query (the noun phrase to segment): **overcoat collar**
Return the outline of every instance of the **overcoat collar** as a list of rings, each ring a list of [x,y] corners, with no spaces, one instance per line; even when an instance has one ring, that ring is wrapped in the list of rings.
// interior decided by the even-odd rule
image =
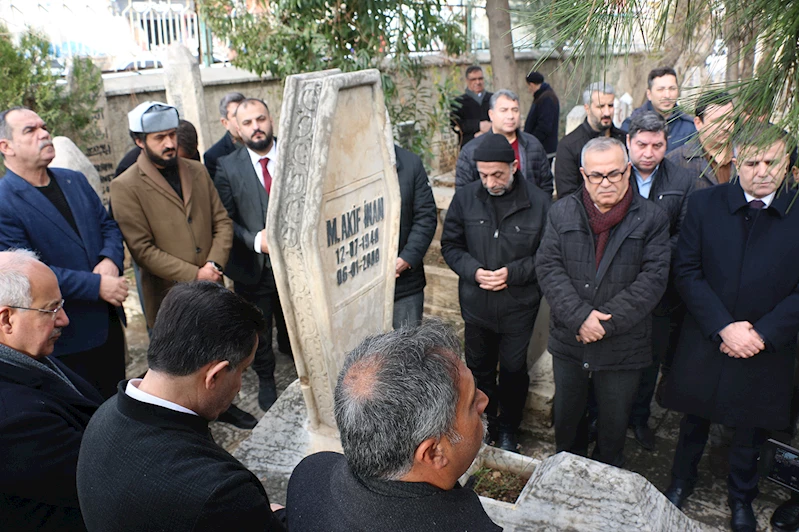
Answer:
[[[791,204],[796,192],[788,188],[784,180],[783,183],[778,189],[774,199],[771,203],[765,210],[768,212],[773,212],[781,218],[785,217],[787,210]],[[727,192],[729,212],[732,214],[743,208],[749,206],[738,178],[729,184]]]
[[[137,160],[137,165],[142,174],[165,195],[171,198],[174,202],[182,207],[188,206],[191,198],[192,190],[192,180],[189,175],[191,171],[187,162],[178,156],[178,170],[183,197],[182,203],[179,196],[151,161],[143,149]]]

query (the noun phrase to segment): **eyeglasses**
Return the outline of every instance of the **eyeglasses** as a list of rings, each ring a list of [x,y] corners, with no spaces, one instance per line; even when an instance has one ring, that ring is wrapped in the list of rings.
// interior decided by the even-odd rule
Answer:
[[[43,313],[50,314],[53,322],[55,321],[58,314],[64,307],[65,302],[62,298],[59,305],[54,309],[47,309],[33,308],[14,306],[7,306],[10,308],[21,310],[37,311]]]
[[[611,183],[616,183],[620,182],[626,172],[626,168],[622,170],[616,170],[608,174],[601,174],[595,173],[589,174],[583,173],[590,183],[593,184],[598,185],[602,183],[605,178]]]

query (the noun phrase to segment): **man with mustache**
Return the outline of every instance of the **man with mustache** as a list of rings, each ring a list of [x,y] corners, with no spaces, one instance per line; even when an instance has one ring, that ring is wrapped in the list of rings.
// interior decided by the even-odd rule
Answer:
[[[7,171],[0,181],[0,250],[18,248],[35,250],[55,274],[72,318],[54,352],[54,356],[98,389],[103,396],[109,397],[115,393],[116,383],[125,377],[125,338],[123,326],[125,317],[122,305],[128,295],[128,285],[123,275],[123,246],[121,232],[82,173],[64,169],[47,167],[56,155],[46,123],[34,112],[22,106],[0,112],[0,149]]]
[[[490,133],[472,142],[477,145],[473,155],[480,179],[457,189],[448,210],[441,238],[442,255],[449,266],[459,277],[459,300],[465,325],[465,340],[466,362],[475,377],[478,388],[488,396],[487,414],[490,434],[488,441],[494,440],[499,448],[517,452],[517,432],[521,423],[529,385],[527,369],[527,352],[540,302],[540,292],[533,263],[543,232],[552,197],[527,179],[522,178],[514,151],[504,135]]]
[[[583,93],[584,106],[586,113],[586,120],[574,130],[568,134],[559,142],[555,162],[555,181],[557,197],[562,198],[577,191],[583,184],[583,177],[580,170],[580,156],[583,148],[592,138],[603,137],[615,138],[624,144],[626,140],[626,133],[613,125],[615,90],[612,85],[602,82],[594,82],[589,85]]]
[[[144,310],[148,327],[153,328],[162,299],[176,283],[197,280],[220,282],[232,243],[232,224],[205,167],[199,162],[178,157],[177,129],[180,122],[176,107],[157,102],[143,102],[128,114],[130,135],[142,150],[135,164],[112,181],[110,189],[113,211],[133,259],[140,268]],[[220,421],[229,422],[241,428],[253,428],[258,421],[250,414],[233,407],[219,417]]]
[[[69,325],[57,277],[52,270],[37,260],[33,252],[26,250],[0,251],[0,457],[0,511],[4,529],[18,531],[86,531],[77,499],[76,470],[80,444],[89,420],[104,399],[97,391],[55,357],[50,356],[60,335]]]
[[[275,359],[272,342],[272,319],[274,315],[279,331],[286,328],[269,257],[269,252],[265,231],[265,223],[270,193],[277,164],[277,140],[273,135],[272,118],[266,105],[262,100],[250,98],[240,102],[234,114],[234,119],[244,147],[218,160],[215,182],[220,198],[233,222],[234,232],[233,246],[227,268],[227,274],[234,282],[234,291],[260,308],[268,324],[262,333],[252,366],[259,378],[259,407],[266,412],[275,401],[277,396],[274,377]]]
[[[799,244],[795,237],[799,228],[799,213],[793,206],[795,191],[783,187],[793,143],[779,127],[765,125],[749,125],[733,143],[738,179],[695,192],[690,198],[674,262],[674,280],[687,310],[672,368],[664,389],[663,406],[684,413],[666,497],[679,508],[692,493],[698,478],[698,465],[707,442],[711,423],[719,423],[733,430],[729,453],[728,502],[731,512],[731,528],[735,531],[755,531],[757,522],[751,504],[758,494],[758,455],[771,430],[780,431],[789,427],[799,313],[799,271],[794,267],[799,259]]]

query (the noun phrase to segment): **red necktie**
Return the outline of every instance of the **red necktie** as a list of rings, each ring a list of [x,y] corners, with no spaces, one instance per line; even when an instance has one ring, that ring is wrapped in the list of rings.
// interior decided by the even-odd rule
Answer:
[[[268,196],[271,189],[272,179],[271,175],[268,170],[267,165],[269,161],[269,157],[264,157],[259,160],[263,171],[263,176],[264,186]]]

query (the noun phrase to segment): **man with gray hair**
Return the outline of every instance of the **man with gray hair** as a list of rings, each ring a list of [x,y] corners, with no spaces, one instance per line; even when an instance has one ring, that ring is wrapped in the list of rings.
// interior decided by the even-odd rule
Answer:
[[[489,115],[491,126],[489,133],[503,135],[513,148],[519,171],[525,179],[535,184],[542,190],[551,196],[553,190],[552,175],[546,152],[540,141],[534,136],[521,130],[521,119],[519,98],[513,91],[502,89],[491,95]],[[474,157],[475,151],[488,135],[487,134],[463,146],[459,155],[456,167],[456,188],[460,188],[472,182],[479,181],[480,177]]]
[[[407,531],[501,531],[486,514],[476,494],[471,489],[459,487],[458,480],[471,464],[480,448],[485,429],[483,415],[488,399],[475,385],[472,375],[460,357],[460,342],[448,327],[437,321],[427,321],[416,327],[406,327],[367,338],[347,356],[335,389],[335,416],[340,433],[344,454],[322,452],[307,457],[296,467],[289,482],[286,507],[289,530],[341,532],[354,530]]]
[[[558,198],[562,198],[577,191],[583,185],[583,177],[580,170],[581,151],[588,141],[601,136],[613,138],[619,140],[623,145],[626,140],[626,133],[613,125],[615,91],[612,85],[604,82],[594,82],[589,85],[583,93],[584,108],[586,112],[586,118],[582,124],[561,139],[557,151],[555,162],[555,178],[556,190]]]
[[[630,182],[630,165],[624,145],[616,139],[599,137],[588,142],[582,149],[580,170],[585,184],[576,193],[555,203],[549,211],[547,227],[536,257],[536,271],[540,285],[551,307],[550,333],[548,347],[553,356],[553,368],[556,390],[554,402],[556,450],[587,456],[588,447],[584,414],[591,378],[598,407],[598,440],[592,458],[619,467],[624,463],[623,449],[630,412],[643,369],[651,365],[651,313],[666,290],[669,268],[669,218],[662,209],[637,194]]]
[[[239,104],[247,98],[239,92],[229,92],[222,97],[219,106],[219,111],[221,116],[220,121],[226,132],[215,144],[204,153],[203,160],[211,178],[215,178],[217,167],[217,160],[220,158],[230,154],[243,145],[238,130],[235,118],[235,114]]]
[[[85,531],[76,489],[76,469],[80,444],[89,420],[104,399],[96,390],[51,354],[63,330],[69,324],[56,275],[28,250],[0,251],[0,457],[0,512],[5,530],[26,531]]]

